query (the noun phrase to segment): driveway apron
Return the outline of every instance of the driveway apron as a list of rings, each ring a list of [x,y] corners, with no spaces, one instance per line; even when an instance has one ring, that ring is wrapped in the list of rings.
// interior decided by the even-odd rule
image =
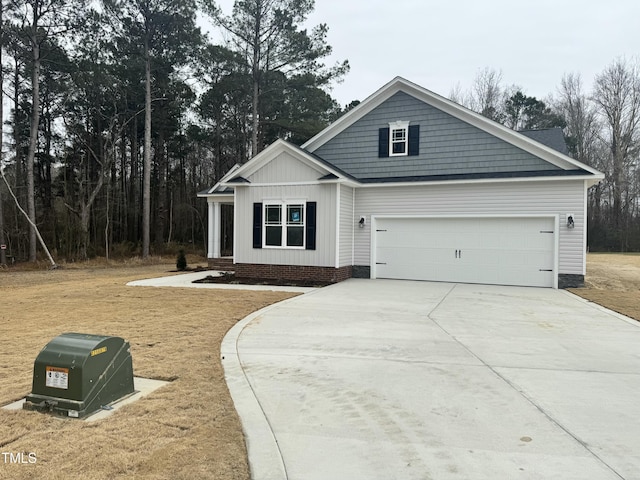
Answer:
[[[253,478],[257,480],[522,479],[556,478],[581,480],[640,479],[640,331],[638,323],[560,290],[402,281],[353,279],[294,298],[260,311],[233,327],[221,346],[226,378],[245,429]]]

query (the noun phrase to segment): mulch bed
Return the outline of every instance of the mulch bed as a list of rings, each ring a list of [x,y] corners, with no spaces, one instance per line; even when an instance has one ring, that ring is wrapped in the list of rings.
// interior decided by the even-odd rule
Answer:
[[[207,277],[191,282],[194,283],[206,283],[229,284],[256,285],[283,286],[313,287],[318,288],[333,284],[330,282],[324,282],[312,280],[288,280],[278,279],[256,278],[252,278],[236,277],[235,274],[229,273],[224,273],[219,276],[208,275]]]
[[[209,270],[209,268],[208,267],[197,265],[199,266],[193,267],[187,267],[183,269],[177,269],[171,270],[168,272],[176,273],[174,272],[179,272],[183,273],[188,272],[200,272]]]

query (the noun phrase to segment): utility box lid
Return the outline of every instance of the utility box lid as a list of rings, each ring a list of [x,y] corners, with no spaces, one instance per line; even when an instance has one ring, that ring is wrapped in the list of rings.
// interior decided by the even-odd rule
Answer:
[[[74,333],[65,333],[51,340],[37,356],[34,366],[32,393],[27,396],[24,409],[48,411],[61,415],[79,418],[90,414],[125,396],[134,392],[132,362],[129,343],[119,337]]]

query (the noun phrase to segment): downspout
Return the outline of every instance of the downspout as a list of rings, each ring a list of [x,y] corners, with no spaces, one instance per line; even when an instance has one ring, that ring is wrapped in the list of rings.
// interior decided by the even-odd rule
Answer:
[[[355,187],[352,187],[352,220],[351,225],[352,233],[351,256],[351,263],[352,267],[355,266],[355,209],[356,191]]]
[[[237,243],[237,223],[238,225],[237,218],[237,191],[234,187],[233,192],[233,243],[232,250],[233,248],[232,254],[233,264],[236,265]]]
[[[335,251],[335,267],[336,269],[340,268],[340,234],[341,212],[341,184],[336,182],[336,228]]]

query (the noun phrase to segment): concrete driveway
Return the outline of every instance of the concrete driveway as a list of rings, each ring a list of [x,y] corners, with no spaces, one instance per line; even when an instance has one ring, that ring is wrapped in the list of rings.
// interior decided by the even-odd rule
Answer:
[[[222,352],[227,380],[245,430],[254,480],[495,479],[640,479],[640,324],[563,291],[544,289],[418,282],[352,279],[284,302],[260,311],[236,325],[223,341]]]

